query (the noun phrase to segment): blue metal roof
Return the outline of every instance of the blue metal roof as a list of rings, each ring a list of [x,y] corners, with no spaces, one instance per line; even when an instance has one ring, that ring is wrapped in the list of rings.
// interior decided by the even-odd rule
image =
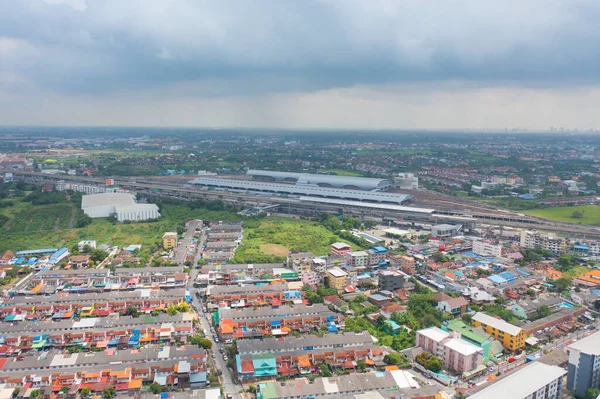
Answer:
[[[386,253],[388,250],[385,248],[381,246],[376,246],[371,249],[375,251],[375,252],[382,253]]]
[[[493,282],[499,284],[503,284],[507,282],[507,280],[502,277],[498,275],[491,275],[486,278]]]
[[[516,271],[520,274],[526,277],[528,277],[530,274],[527,272],[519,268],[516,268]]]
[[[64,247],[63,247],[51,255],[50,256],[51,259],[60,257],[61,256],[68,251],[68,248]]]
[[[503,279],[510,280],[515,278],[516,276],[511,273],[507,271],[499,274]]]
[[[53,248],[46,248],[46,249],[26,250],[17,251],[15,254],[16,256],[27,255],[39,254],[48,253],[53,253],[57,251],[59,249]]]

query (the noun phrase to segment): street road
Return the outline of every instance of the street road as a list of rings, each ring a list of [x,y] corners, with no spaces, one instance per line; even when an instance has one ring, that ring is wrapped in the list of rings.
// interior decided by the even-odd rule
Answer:
[[[190,221],[187,228],[182,240],[181,244],[174,249],[173,261],[180,265],[184,265],[186,256],[188,252],[191,243],[194,236],[195,231],[200,222],[196,221]]]

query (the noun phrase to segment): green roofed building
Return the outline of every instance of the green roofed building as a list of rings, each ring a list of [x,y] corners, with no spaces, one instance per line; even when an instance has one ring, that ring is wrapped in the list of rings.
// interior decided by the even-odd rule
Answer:
[[[460,333],[462,339],[483,349],[484,363],[489,359],[495,358],[502,354],[503,348],[502,343],[497,340],[478,327],[473,327],[464,323],[463,321],[456,319],[443,324],[441,328],[445,331],[456,331]]]
[[[258,385],[257,395],[257,399],[276,399],[277,395],[276,396],[275,383],[273,382],[269,382],[265,383],[262,383]]]

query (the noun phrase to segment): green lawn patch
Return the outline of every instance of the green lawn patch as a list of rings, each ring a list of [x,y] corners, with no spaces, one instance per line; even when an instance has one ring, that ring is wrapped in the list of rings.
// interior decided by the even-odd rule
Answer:
[[[562,222],[589,225],[600,225],[600,206],[594,205],[585,205],[581,206],[575,206],[555,207],[540,209],[535,209],[524,211],[526,213],[535,216],[551,220]],[[572,217],[575,212],[581,212],[584,217],[578,218]]]
[[[279,248],[286,248],[291,251],[312,252],[316,255],[326,255],[330,253],[330,244],[339,241],[343,240],[321,225],[313,221],[279,217],[273,217],[261,220],[259,227],[244,227],[244,240],[237,250],[233,263],[260,263],[279,262],[284,260],[286,256],[279,256],[272,253],[266,253],[261,248],[268,250],[273,248],[269,246],[274,244]]]

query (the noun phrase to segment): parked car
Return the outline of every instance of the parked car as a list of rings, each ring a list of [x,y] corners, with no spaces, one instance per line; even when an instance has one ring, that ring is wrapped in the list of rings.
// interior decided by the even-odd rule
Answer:
[[[511,357],[508,359],[508,363],[512,363],[516,361],[517,359],[515,357]]]

